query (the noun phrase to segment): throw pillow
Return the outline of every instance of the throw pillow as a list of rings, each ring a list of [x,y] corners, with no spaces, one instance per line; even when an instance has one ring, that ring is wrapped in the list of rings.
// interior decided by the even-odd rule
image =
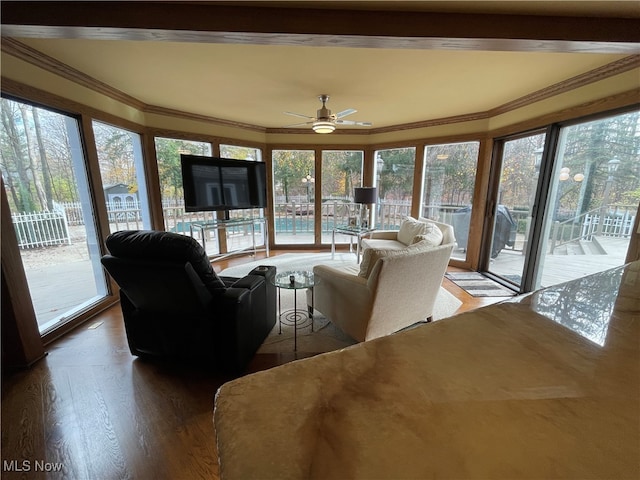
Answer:
[[[434,224],[428,221],[425,225],[425,232],[413,238],[412,242],[413,244],[417,243],[421,241],[426,241],[429,245],[434,247],[441,245],[443,238],[443,234],[441,230]]]
[[[406,245],[410,245],[412,243],[415,236],[425,233],[426,224],[411,217],[406,217],[402,222],[399,230],[397,236],[397,240]]]
[[[361,261],[359,276],[364,278],[368,278],[378,259],[388,257],[404,255],[408,252],[404,249],[384,249],[368,248],[364,250],[362,262]]]

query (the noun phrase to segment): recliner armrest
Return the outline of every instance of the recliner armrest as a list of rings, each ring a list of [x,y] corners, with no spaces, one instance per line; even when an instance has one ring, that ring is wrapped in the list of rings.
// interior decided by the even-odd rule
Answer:
[[[221,334],[227,343],[222,346],[222,352],[221,361],[229,370],[242,371],[271,330],[276,320],[275,301],[276,303],[275,287],[264,273],[275,273],[275,267],[269,267],[268,271],[255,272],[239,279],[222,294],[220,299],[225,315],[221,316],[217,324]]]
[[[239,279],[232,284],[230,288],[239,288],[252,289],[258,287],[262,283],[266,281],[264,277],[256,275],[248,275]]]
[[[240,288],[232,287],[228,287],[220,297],[225,303],[231,304],[240,302],[244,301],[244,296],[250,295],[250,289],[245,287]]]

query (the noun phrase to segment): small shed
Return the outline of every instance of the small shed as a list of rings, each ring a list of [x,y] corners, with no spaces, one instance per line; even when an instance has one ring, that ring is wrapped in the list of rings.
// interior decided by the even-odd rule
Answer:
[[[103,187],[106,202],[116,208],[138,208],[138,200],[137,193],[132,193],[129,191],[130,187],[128,185],[121,183],[109,185]]]

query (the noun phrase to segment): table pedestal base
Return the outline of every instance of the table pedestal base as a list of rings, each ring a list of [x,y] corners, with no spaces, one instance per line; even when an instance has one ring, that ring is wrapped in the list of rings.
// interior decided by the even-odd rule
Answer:
[[[294,328],[294,351],[297,351],[297,330],[300,328],[305,328],[311,325],[311,332],[314,332],[313,317],[312,313],[314,308],[313,293],[313,288],[311,288],[312,296],[312,304],[310,307],[310,312],[306,309],[299,309],[297,306],[297,293],[299,289],[294,289],[294,308],[292,309],[282,310],[281,301],[281,289],[278,287],[278,306],[279,314],[278,318],[279,322],[279,334],[282,334],[282,325],[291,326]]]

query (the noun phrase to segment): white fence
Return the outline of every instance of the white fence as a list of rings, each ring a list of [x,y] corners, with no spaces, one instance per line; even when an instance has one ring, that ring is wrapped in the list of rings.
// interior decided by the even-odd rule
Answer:
[[[12,220],[20,248],[33,248],[65,244],[71,244],[67,220],[64,211],[58,210],[48,211],[12,214]]]

